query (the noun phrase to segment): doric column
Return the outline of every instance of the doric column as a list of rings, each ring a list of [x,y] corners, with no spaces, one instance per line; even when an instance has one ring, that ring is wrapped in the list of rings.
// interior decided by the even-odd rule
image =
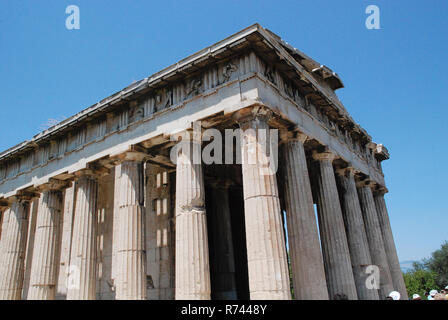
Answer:
[[[337,170],[341,194],[341,206],[345,223],[346,231],[354,277],[359,300],[379,300],[378,290],[367,284],[370,273],[366,268],[372,264],[360,205],[358,197],[354,175],[355,173],[352,167]]]
[[[4,250],[6,241],[7,227],[11,210],[8,208],[8,204],[3,204],[5,205],[1,208],[2,212],[1,223],[2,232],[0,235],[0,290],[2,289],[1,288],[3,277],[2,275],[5,274],[4,268],[5,266],[5,252]]]
[[[34,245],[36,227],[38,206],[39,206],[39,198],[31,200],[29,205],[28,222],[27,241],[25,254],[24,271],[24,277],[22,295],[22,300],[28,299],[28,294],[30,287],[30,281]]]
[[[37,218],[32,259],[30,281],[30,285],[27,300],[54,300],[57,282],[56,278],[58,265],[57,258],[60,230],[60,222],[63,206],[62,201],[63,197],[60,189],[66,187],[66,183],[56,182],[43,186],[41,196],[38,203]]]
[[[369,246],[372,263],[378,267],[380,272],[379,274],[380,288],[380,299],[383,299],[388,296],[390,292],[394,290],[389,268],[380,226],[376,210],[371,187],[368,181],[364,182],[358,182],[358,193],[364,220],[365,228]]]
[[[146,155],[139,153],[127,153],[122,160],[122,162],[116,166],[115,175],[116,190],[118,191],[117,198],[118,221],[114,222],[118,224],[116,236],[118,240],[117,257],[116,261],[118,265],[116,277],[116,300],[145,300],[147,287],[146,282],[146,260],[145,237],[145,220],[144,193],[143,161]]]
[[[2,251],[3,269],[0,275],[0,300],[20,300],[21,298],[24,275],[24,265],[27,235],[29,203],[29,199],[21,198],[15,200],[6,214],[9,216],[7,230],[3,231],[4,235],[2,235]]]
[[[7,206],[9,206],[5,203],[1,203],[0,201],[0,251],[1,249],[1,244],[2,234],[3,230],[6,230],[7,219],[6,216]]]
[[[63,203],[64,201],[63,207],[64,209],[61,227],[61,244],[59,250],[60,251],[58,259],[59,261],[57,286],[55,298],[57,300],[65,300],[67,295],[67,280],[70,263],[72,238],[73,222],[74,213],[76,198],[76,191],[75,182],[73,182],[71,187],[65,189]]]
[[[180,300],[209,300],[211,292],[210,281],[210,271],[206,214],[205,203],[205,193],[201,159],[201,132],[196,130],[192,132],[184,132],[182,142],[178,143],[178,147],[176,179],[176,219],[175,278],[175,299]]]
[[[211,242],[213,240],[215,254],[213,255],[215,268],[214,272],[215,276],[214,287],[216,288],[214,298],[221,300],[237,300],[237,294],[235,272],[235,267],[232,232],[228,192],[228,184],[224,181],[218,181],[213,182],[212,192],[213,210],[212,236]]]
[[[77,173],[76,184],[76,199],[73,228],[71,256],[67,282],[68,286],[67,295],[67,300],[94,300],[96,297],[96,288],[97,270],[96,266],[97,246],[97,198],[98,186],[97,179],[91,170],[84,170]]]
[[[245,216],[247,251],[250,295],[250,299],[287,300],[291,298],[289,274],[286,251],[284,231],[277,183],[276,172],[270,168],[268,160],[270,156],[269,151],[271,142],[270,129],[267,122],[270,113],[262,114],[264,110],[257,114],[251,114],[238,120],[243,131],[241,141],[243,186],[245,206]]]
[[[2,208],[1,219],[1,230],[2,230],[0,234],[0,255],[1,259],[0,260],[0,275],[3,274],[3,269],[4,261],[3,256],[4,258],[3,252],[4,244],[6,241],[7,227],[9,219],[10,212],[11,212],[8,207],[4,207]],[[0,278],[1,280],[1,275]]]
[[[357,294],[354,280],[349,251],[344,224],[332,162],[336,156],[328,152],[322,153],[314,153],[314,159],[318,160],[317,185],[317,203],[319,223],[323,255],[327,282],[330,299],[333,299],[336,294],[346,294],[349,300],[357,300]]]
[[[289,250],[295,299],[300,300],[328,300],[328,293],[320,245],[317,225],[314,211],[312,195],[305,153],[303,144],[307,137],[303,134],[297,133],[295,137],[287,141],[284,146],[285,174],[286,211],[288,232]]]
[[[386,253],[388,259],[389,267],[394,287],[394,289],[399,291],[401,295],[401,300],[407,300],[408,296],[399,262],[392,231],[386,206],[384,196],[386,189],[379,189],[374,195],[375,206],[377,210],[378,217],[380,226],[382,231],[383,240]]]

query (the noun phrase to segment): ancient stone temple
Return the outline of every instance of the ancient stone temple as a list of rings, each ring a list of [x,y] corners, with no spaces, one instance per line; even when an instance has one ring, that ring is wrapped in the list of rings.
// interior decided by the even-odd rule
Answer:
[[[407,299],[384,197],[387,191],[380,162],[389,158],[387,148],[375,142],[350,116],[334,92],[344,85],[335,72],[312,59],[260,25],[255,24],[149,77],[137,82],[24,142],[0,154],[0,299],[332,299],[340,293],[351,299],[383,299],[393,290],[399,291],[403,299]],[[202,157],[209,154],[214,161]]]

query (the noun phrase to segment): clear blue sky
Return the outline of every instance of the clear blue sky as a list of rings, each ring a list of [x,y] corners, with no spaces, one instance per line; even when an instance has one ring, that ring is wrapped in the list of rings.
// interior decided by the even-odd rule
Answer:
[[[400,261],[425,258],[448,238],[447,141],[448,37],[448,2],[443,0],[413,1],[384,0],[296,1],[142,1],[70,0],[47,1],[0,0],[0,151],[32,137],[48,119],[70,116],[128,85],[177,61],[256,22],[280,35],[284,39],[320,62],[329,66],[341,76],[346,87],[337,93],[354,119],[366,129],[376,142],[383,143],[390,149],[391,159],[383,163],[389,192],[387,200]],[[370,4],[376,4],[381,10],[381,30],[366,30],[365,25],[365,8]],[[65,27],[65,8],[72,4],[80,6],[81,29],[69,31]]]

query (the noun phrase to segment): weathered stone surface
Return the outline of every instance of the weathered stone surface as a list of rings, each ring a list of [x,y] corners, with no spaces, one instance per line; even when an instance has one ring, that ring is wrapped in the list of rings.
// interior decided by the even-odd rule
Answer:
[[[322,256],[320,246],[317,224],[314,212],[312,195],[305,153],[303,143],[307,137],[300,133],[296,138],[286,142],[284,148],[286,183],[286,209],[288,233],[289,248],[295,299],[302,300],[328,300],[328,293]]]
[[[201,146],[198,137],[193,137],[188,133],[183,136],[182,148],[177,157],[176,186],[176,252],[175,281],[176,279],[175,298],[178,300],[206,300],[210,299],[211,290],[210,281],[210,271],[208,245],[207,225],[205,205],[205,194],[202,167],[200,163],[195,163],[195,159],[200,159]]]
[[[116,182],[119,186],[120,193],[117,194],[118,200],[119,220],[115,222],[118,223],[118,232],[116,235],[119,240],[118,255],[117,260],[119,264],[116,282],[116,299],[121,300],[142,300],[146,299],[146,261],[145,238],[145,222],[144,191],[143,166],[142,159],[135,159],[133,160],[126,160],[118,165],[115,172]]]
[[[338,193],[332,162],[335,156],[330,153],[320,153],[313,156],[318,162],[318,173],[316,177],[317,187],[317,204],[321,241],[327,282],[330,299],[334,298],[336,294],[345,294],[349,300],[355,300],[358,298],[355,285],[349,251]]]
[[[97,199],[98,185],[96,178],[87,172],[82,172],[76,183],[76,201],[74,217],[71,254],[70,263],[69,279],[66,280],[69,285],[67,293],[67,300],[94,300],[96,297],[97,261],[97,207],[96,203]]]
[[[64,208],[61,226],[61,230],[59,256],[59,265],[57,287],[55,297],[56,300],[65,300],[67,296],[67,281],[69,269],[71,252],[72,235],[74,216],[74,211],[76,198],[75,197],[76,193],[75,182],[73,185],[65,190],[64,195]]]
[[[28,294],[28,300],[54,300],[55,296],[56,288],[57,257],[60,231],[59,233],[60,222],[62,211],[62,192],[58,190],[47,190],[42,193],[39,203],[37,215],[36,229],[30,280],[30,288]]]
[[[2,253],[3,267],[0,276],[0,300],[20,300],[22,292],[24,276],[24,265],[26,245],[27,235],[28,219],[29,201],[18,201],[13,203],[7,214],[9,216],[7,229],[2,247],[3,252]]]
[[[265,161],[269,156],[266,152],[266,147],[259,138],[260,131],[266,134],[269,129],[265,115],[260,114],[240,120],[240,126],[243,131],[241,144],[242,156],[242,171],[245,206],[245,214],[250,295],[250,299],[269,299],[276,300],[291,299],[289,276],[284,233],[276,175]]]
[[[302,139],[285,144],[285,149],[286,197],[279,194],[275,169],[264,162],[276,149],[263,145],[265,138],[252,130],[273,128],[290,133],[299,131],[308,137],[306,154],[326,150],[337,156],[337,167],[352,166],[360,176],[368,176],[378,188],[386,187],[380,162],[390,157],[384,145],[374,143],[369,135],[350,116],[333,91],[344,86],[335,72],[305,55],[269,31],[255,24],[147,78],[137,82],[17,146],[0,153],[0,209],[8,208],[3,214],[0,241],[0,297],[12,299],[134,299],[198,299],[248,297],[255,299],[291,299],[284,226],[288,226],[292,273],[296,299],[326,299],[343,292],[351,299],[357,298],[351,263],[354,269],[359,298],[369,297],[362,287],[361,266],[369,262],[359,214],[359,204],[353,191],[353,181],[349,180],[350,191],[338,196],[332,164],[329,159],[320,159],[317,198],[323,256],[320,251],[310,185],[306,157]],[[181,151],[177,165],[170,160],[170,149],[176,143],[169,138],[190,129],[200,120],[203,128],[223,130],[240,127],[244,130],[242,145],[232,145],[232,150],[241,151],[245,162],[231,165],[236,192],[230,193],[233,200],[229,207],[225,192],[214,190],[214,203],[207,203],[217,216],[208,239],[203,171],[200,162],[201,137],[183,135],[190,152]],[[406,298],[384,200],[363,201],[369,225],[381,226],[382,236],[366,234],[371,252],[383,251],[379,265],[389,264],[394,285]],[[57,181],[76,184],[65,191],[59,206],[53,201],[58,196],[46,194],[45,187]],[[30,200],[40,197],[40,213],[33,207],[28,218],[28,209],[17,204],[17,198]],[[212,251],[213,286],[210,282],[209,239]],[[138,168],[130,154],[143,154]],[[344,229],[339,197],[343,199],[342,203],[348,234]],[[220,175],[209,175],[207,162],[207,181],[215,180]],[[283,221],[282,207],[286,207],[286,221]],[[375,204],[378,215],[376,222],[373,217]],[[147,167],[146,176],[141,173],[141,166]],[[226,160],[235,157],[226,153]]]
[[[378,218],[372,192],[371,186],[360,183],[358,187],[358,193],[364,220],[366,233],[369,244],[371,258],[374,265],[378,266],[380,273],[380,298],[383,299],[388,296],[390,292],[394,290],[393,285],[383,241],[381,229]]]
[[[30,286],[31,271],[32,267],[33,259],[34,245],[36,226],[38,209],[39,205],[39,199],[33,199],[30,203],[29,213],[28,218],[28,226],[27,239],[25,259],[24,268],[24,277],[22,295],[22,299],[27,299]]]
[[[381,228],[384,244],[385,251],[387,256],[390,271],[393,283],[394,289],[400,292],[401,296],[401,300],[407,300],[408,298],[407,292],[398,258],[395,244],[387,210],[384,198],[384,192],[379,192],[374,195],[375,206],[377,211],[379,223]]]
[[[2,258],[0,261],[0,290],[1,288],[1,284],[2,278],[6,271],[5,270],[5,258],[4,260],[5,254],[5,248],[6,238],[8,227],[9,217],[12,211],[8,208],[5,209],[3,209],[1,222],[2,224],[1,229],[2,227],[2,232],[0,235],[0,254]]]
[[[359,201],[354,176],[354,169],[351,167],[339,170],[338,180],[340,186],[341,206],[343,214],[353,271],[358,297],[361,300],[379,300],[377,289],[367,287],[367,279],[370,274],[366,268],[372,264],[361,208]]]
[[[1,224],[0,243],[0,255],[1,253],[3,258],[3,245],[4,245],[8,227],[7,228],[9,219],[10,211],[9,209],[3,209],[1,215]],[[1,260],[0,263],[0,272],[2,272],[3,260]]]
[[[112,275],[113,259],[113,243],[114,235],[113,231],[114,221],[114,213],[115,209],[114,205],[115,199],[115,171],[111,169],[110,174],[103,176],[98,179],[98,186],[99,190],[97,203],[98,219],[98,241],[97,264],[98,271],[97,280],[97,299],[104,300],[114,300],[116,297],[116,292],[115,279]]]

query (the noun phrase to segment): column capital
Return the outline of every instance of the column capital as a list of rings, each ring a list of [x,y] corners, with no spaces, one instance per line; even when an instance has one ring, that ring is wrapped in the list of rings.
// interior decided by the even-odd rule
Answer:
[[[149,157],[150,159],[150,155],[144,152],[140,151],[129,151],[122,154],[118,155],[114,158],[115,162],[114,160],[115,165],[122,164],[120,163],[127,162],[145,162]]]
[[[98,162],[88,164],[86,168],[82,169],[79,170],[72,173],[74,176],[74,180],[77,181],[83,178],[87,178],[94,179],[96,180],[109,174],[110,174],[110,169],[104,165]]]
[[[376,195],[383,195],[389,192],[389,189],[388,191],[387,187],[377,184],[376,184],[373,190],[375,196]]]
[[[74,172],[75,180],[76,181],[77,181],[83,178],[89,178],[97,180],[100,176],[100,174],[93,169],[81,169],[81,170]]]
[[[10,207],[10,201],[7,199],[0,199],[0,210],[2,210],[6,208]]]
[[[344,176],[348,177],[352,176],[354,177],[356,173],[356,171],[354,167],[349,166],[347,167],[342,168],[338,168],[334,171],[340,176]]]
[[[328,151],[323,152],[319,153],[315,151],[314,151],[313,155],[313,159],[317,160],[318,161],[326,161],[324,160],[333,161],[336,157],[336,155]]]
[[[367,177],[367,178],[356,180],[356,186],[357,188],[368,187],[372,188],[373,186],[373,181],[371,180]]]
[[[286,131],[281,131],[280,134],[280,139],[282,143],[294,142],[296,141],[301,143],[302,144],[306,142],[309,138],[307,135],[297,130],[288,130]]]
[[[261,120],[267,123],[269,119],[273,116],[274,112],[267,107],[263,105],[258,105],[252,107],[246,108],[238,111],[233,114],[233,119],[239,124],[242,129],[249,126],[250,123],[255,120]]]
[[[39,186],[36,187],[36,188],[39,192],[50,191],[56,191],[65,189],[70,187],[71,186],[71,182],[70,181],[66,181],[50,178],[48,182]]]
[[[33,199],[38,198],[39,198],[39,194],[35,192],[29,191],[20,191],[15,195],[10,198],[11,203],[12,202],[31,202]]]

